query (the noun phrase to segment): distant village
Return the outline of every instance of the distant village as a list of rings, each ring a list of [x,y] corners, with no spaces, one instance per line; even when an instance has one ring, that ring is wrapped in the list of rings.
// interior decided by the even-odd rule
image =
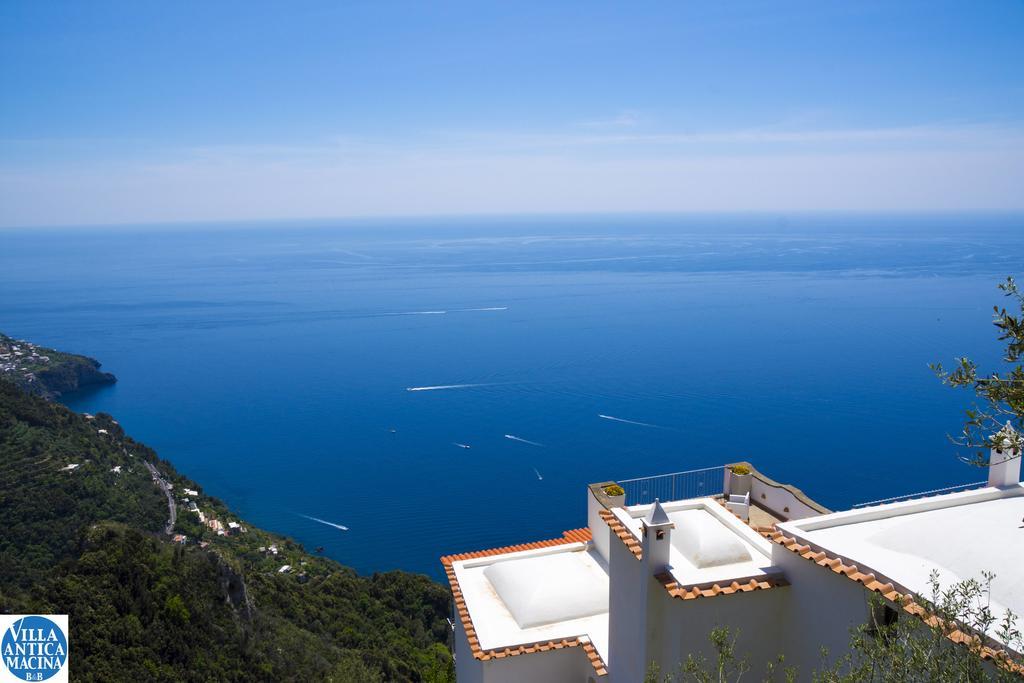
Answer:
[[[234,521],[229,521],[226,526],[219,520],[212,516],[208,517],[199,507],[196,499],[199,495],[198,491],[185,488],[182,493],[186,496],[179,501],[189,512],[195,514],[198,518],[200,523],[204,525],[219,536],[234,535],[240,533],[247,533],[247,528]],[[174,542],[184,544],[188,542],[187,536],[180,534],[176,534],[171,538]],[[208,543],[200,542],[200,547],[206,547]],[[173,488],[173,484],[167,483],[168,488]]]
[[[51,362],[50,350],[25,341],[16,340],[0,335],[0,376],[14,381],[19,384],[23,382],[32,383],[37,381],[36,373],[56,362]]]
[[[229,521],[225,523],[200,509],[198,501],[200,494],[196,489],[182,488],[183,496],[178,499],[179,504],[192,514],[196,515],[200,523],[221,537],[229,537],[248,533],[248,528],[236,521]],[[267,546],[259,546],[256,552],[274,557],[278,556],[280,550],[277,544],[273,543]],[[153,473],[154,480],[161,487],[168,491],[172,491],[175,485],[162,479],[154,468]],[[173,542],[184,546],[190,542],[188,536],[177,532],[172,537]],[[292,573],[293,567],[289,564],[284,564],[277,568],[277,573]],[[199,541],[198,546],[204,549],[209,546],[209,541]],[[300,582],[304,582],[306,574],[300,574],[299,578]]]
[[[52,400],[66,393],[76,391],[85,387],[112,384],[117,381],[115,375],[99,370],[101,364],[90,357],[58,351],[21,340],[15,339],[0,332],[0,380],[5,380],[32,394]]]

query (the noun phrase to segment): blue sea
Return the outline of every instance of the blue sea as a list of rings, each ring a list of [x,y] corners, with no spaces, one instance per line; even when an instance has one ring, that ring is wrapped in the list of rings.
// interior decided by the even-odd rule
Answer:
[[[776,480],[793,483],[828,507],[983,479],[984,473],[960,462],[946,435],[957,431],[971,395],[942,387],[926,365],[968,354],[993,369],[1001,357],[991,307],[1004,301],[995,285],[1024,265],[1024,217],[1017,215],[604,216],[420,219],[0,231],[0,332],[97,358],[120,379],[115,386],[65,398],[73,410],[112,413],[126,429],[253,523],[295,538],[364,573],[397,568],[440,575],[439,555],[546,538],[585,524],[585,485],[593,481],[636,477],[748,460]]]

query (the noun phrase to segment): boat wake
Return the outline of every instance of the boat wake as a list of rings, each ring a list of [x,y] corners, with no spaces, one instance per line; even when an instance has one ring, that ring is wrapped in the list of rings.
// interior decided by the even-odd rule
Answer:
[[[408,387],[405,390],[411,392],[428,391],[448,390],[477,387],[492,386],[496,386],[496,383],[469,383],[465,384],[441,385],[430,386]]]
[[[510,434],[506,434],[503,436],[507,439],[526,444],[538,447],[544,447],[544,444],[532,441]]]
[[[380,314],[386,316],[398,316],[421,315],[440,315],[447,314],[448,310],[426,310],[424,311],[412,311]]]
[[[346,526],[327,521],[319,518],[314,517],[299,513],[295,513],[302,517],[343,531],[349,531],[349,528]]]
[[[658,429],[667,429],[659,425],[630,420],[602,414],[599,414],[598,417],[604,419],[616,422]]]
[[[542,475],[541,475],[537,469],[538,468],[533,468],[534,471],[538,479],[542,481],[543,479]]]
[[[412,311],[383,313],[378,315],[385,316],[402,316],[425,315],[443,315],[451,313],[474,312],[484,312],[503,311],[508,310],[508,306],[501,306],[499,307],[486,307],[443,310],[432,310]]]
[[[463,443],[453,442],[453,445],[463,449],[470,449],[471,447],[470,445],[464,444]]]

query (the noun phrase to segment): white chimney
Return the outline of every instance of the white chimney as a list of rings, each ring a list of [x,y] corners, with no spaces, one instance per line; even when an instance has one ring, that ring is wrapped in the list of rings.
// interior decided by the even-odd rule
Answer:
[[[1009,422],[993,438],[993,447],[990,453],[988,485],[995,487],[1006,487],[1020,484],[1021,452],[1020,437]]]
[[[668,570],[673,524],[657,498],[645,517],[640,520],[642,554],[640,563],[627,551],[612,552],[610,557],[608,641],[616,653],[608,663],[610,679],[630,683],[644,680],[650,660],[648,650],[651,643],[660,639],[655,634],[661,628],[661,611],[649,596],[650,590],[665,596],[664,589],[655,578]]]
[[[643,518],[641,523],[642,535],[642,558],[648,568],[649,574],[658,574],[666,571],[670,564],[671,532],[674,527],[659,500],[655,499],[653,506],[647,516]]]

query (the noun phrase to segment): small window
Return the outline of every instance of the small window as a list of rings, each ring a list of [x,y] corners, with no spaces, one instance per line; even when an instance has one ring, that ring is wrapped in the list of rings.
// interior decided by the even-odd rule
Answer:
[[[870,622],[867,631],[875,635],[879,635],[888,631],[897,623],[899,615],[897,609],[885,602],[873,602],[869,607]]]

